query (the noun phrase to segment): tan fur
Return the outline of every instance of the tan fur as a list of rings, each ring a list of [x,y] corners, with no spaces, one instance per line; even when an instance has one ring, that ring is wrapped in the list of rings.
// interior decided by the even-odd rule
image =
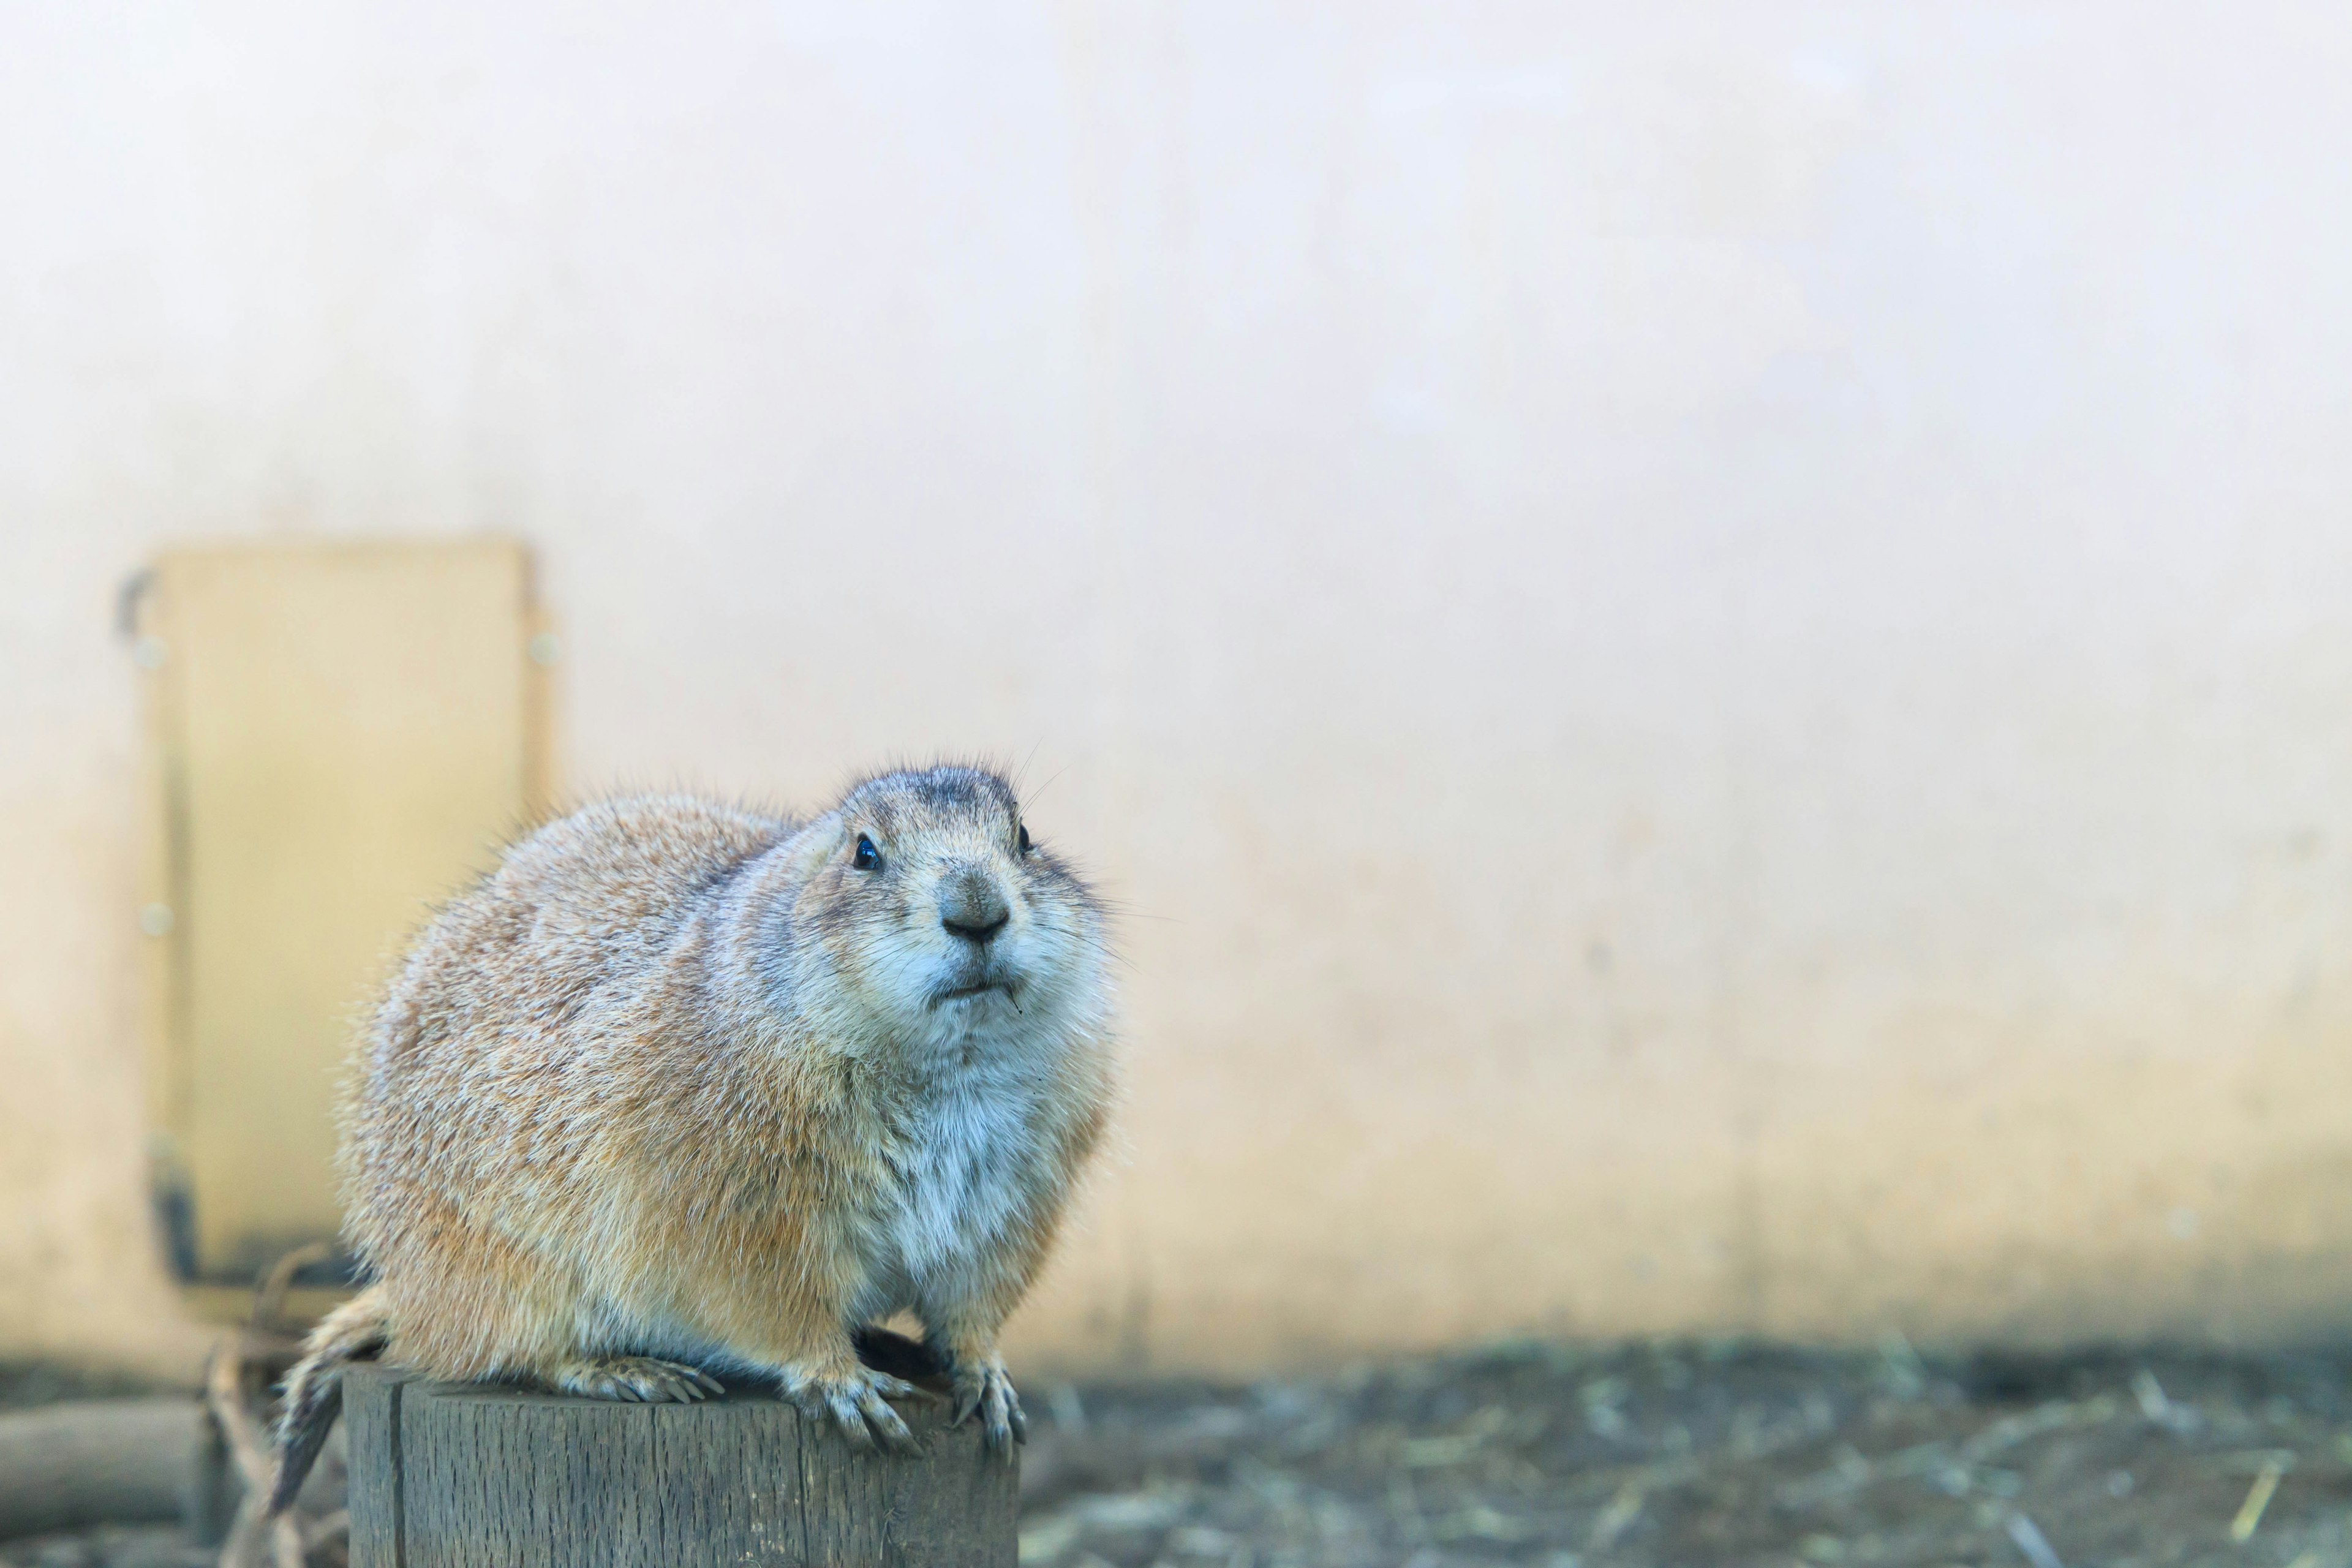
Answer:
[[[1100,1138],[1111,1089],[1102,917],[1085,886],[1047,851],[1021,849],[1018,804],[1002,780],[974,769],[946,768],[874,778],[806,824],[680,796],[611,801],[554,822],[509,849],[495,875],[449,906],[418,939],[362,1042],[343,1128],[348,1231],[377,1278],[361,1316],[381,1324],[387,1358],[444,1379],[510,1379],[630,1398],[697,1397],[708,1371],[761,1376],[858,1437],[905,1436],[882,1398],[908,1386],[859,1364],[851,1334],[863,1322],[910,1310],[999,1444],[1018,1433],[1020,1414],[996,1349],[1000,1327],[1035,1278],[1079,1171]],[[330,1320],[291,1386],[307,1387],[365,1336]],[[877,866],[859,868],[859,837],[876,846]]]

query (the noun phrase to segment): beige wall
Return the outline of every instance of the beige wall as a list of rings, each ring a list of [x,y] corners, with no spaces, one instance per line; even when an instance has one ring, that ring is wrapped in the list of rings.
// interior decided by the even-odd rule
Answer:
[[[1028,1358],[1231,1365],[1515,1331],[2298,1334],[2352,1318],[2352,23],[2321,6],[1386,6],[286,5],[113,10],[58,1],[0,26],[0,1352],[184,1359],[138,1188],[132,671],[107,626],[118,579],[166,542],[250,534],[512,531],[534,542],[564,636],[560,755],[575,786],[684,780],[806,799],[875,758],[978,749],[1025,762],[1041,825],[1089,858],[1129,911],[1130,1150],[1024,1328]]]

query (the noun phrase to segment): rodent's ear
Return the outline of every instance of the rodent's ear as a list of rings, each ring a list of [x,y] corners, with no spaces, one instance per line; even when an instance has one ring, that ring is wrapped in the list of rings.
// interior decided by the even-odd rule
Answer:
[[[829,813],[809,823],[786,842],[784,850],[793,878],[796,881],[804,879],[818,870],[826,860],[845,848],[847,838],[846,823],[838,813]]]

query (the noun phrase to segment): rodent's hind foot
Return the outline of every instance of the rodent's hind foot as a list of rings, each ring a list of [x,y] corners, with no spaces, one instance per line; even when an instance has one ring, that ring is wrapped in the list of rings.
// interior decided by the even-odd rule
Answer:
[[[959,1426],[977,1414],[981,1418],[989,1446],[1009,1455],[1012,1445],[1026,1443],[1027,1428],[1019,1398],[1001,1359],[992,1355],[985,1363],[959,1362],[954,1374],[955,1400],[952,1422]]]
[[[651,1357],[623,1356],[576,1360],[558,1365],[547,1376],[547,1382],[561,1392],[593,1398],[645,1403],[692,1403],[724,1392],[722,1385],[698,1368]]]
[[[898,1453],[916,1453],[919,1445],[887,1399],[924,1397],[923,1391],[904,1380],[857,1363],[845,1370],[810,1371],[786,1366],[780,1376],[783,1396],[812,1421],[834,1423],[853,1444],[870,1449],[878,1445]]]

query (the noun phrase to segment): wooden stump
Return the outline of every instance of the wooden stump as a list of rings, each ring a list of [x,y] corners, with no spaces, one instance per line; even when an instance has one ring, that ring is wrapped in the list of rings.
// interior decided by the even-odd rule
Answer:
[[[943,1401],[898,1406],[924,1448],[912,1458],[866,1452],[775,1398],[740,1391],[705,1404],[649,1405],[549,1395],[500,1386],[430,1384],[394,1368],[357,1365],[347,1372],[343,1418],[349,1423],[351,1568],[699,1568],[706,1564],[754,1563],[832,1568],[958,1568],[1016,1564],[1017,1463],[986,1448],[976,1423],[948,1428]]]

